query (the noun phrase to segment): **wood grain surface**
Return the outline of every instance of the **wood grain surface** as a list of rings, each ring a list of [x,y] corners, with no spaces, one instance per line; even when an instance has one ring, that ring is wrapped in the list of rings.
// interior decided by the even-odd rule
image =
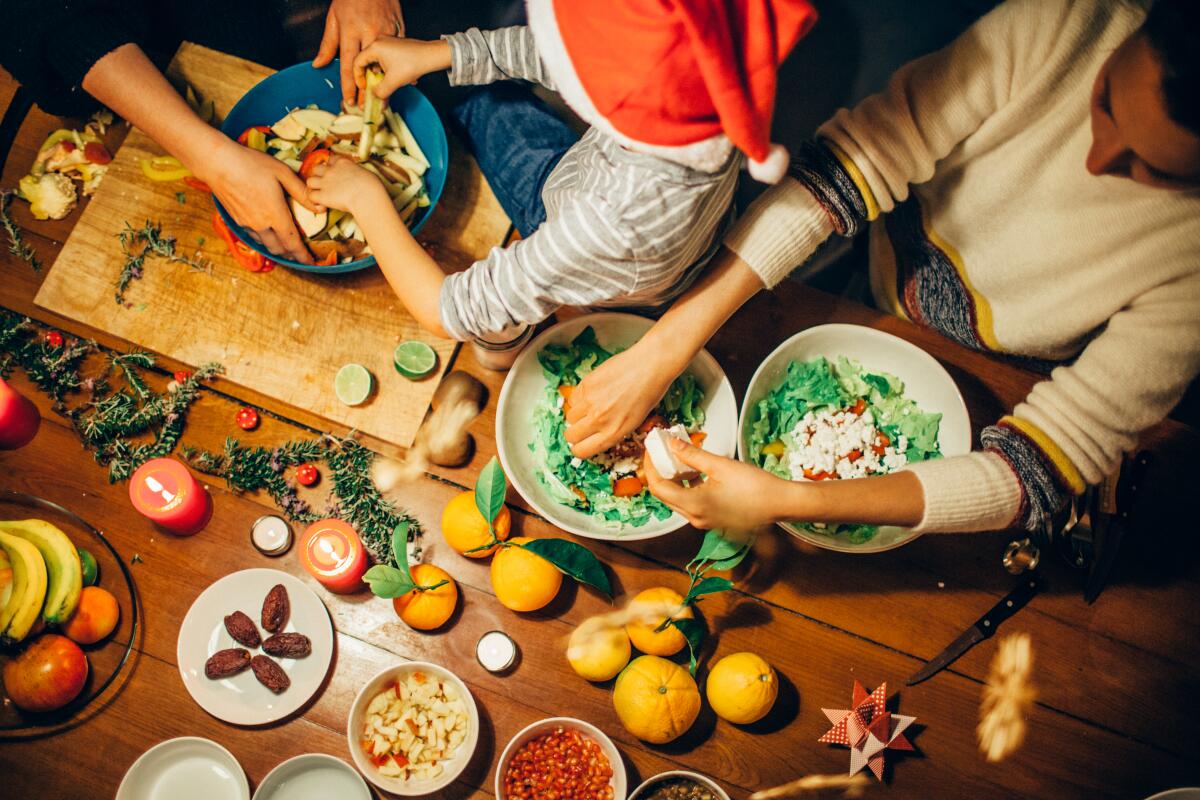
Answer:
[[[546,610],[531,614],[510,613],[494,599],[486,564],[449,552],[438,533],[441,510],[448,499],[469,486],[494,451],[494,404],[504,375],[481,369],[464,348],[450,365],[478,376],[491,392],[487,408],[471,429],[479,451],[463,469],[438,469],[390,494],[422,522],[428,559],[450,571],[461,588],[461,606],[445,629],[426,635],[406,628],[387,603],[363,594],[339,598],[312,584],[331,612],[338,635],[332,677],[315,701],[281,725],[249,730],[214,720],[190,700],[177,673],[174,645],[188,605],[213,581],[237,569],[269,565],[310,581],[292,554],[272,561],[249,546],[248,525],[272,507],[269,498],[236,494],[206,477],[217,511],[204,532],[185,540],[163,535],[130,509],[124,485],[110,485],[68,428],[18,370],[13,383],[38,403],[46,422],[28,448],[0,454],[0,486],[38,494],[70,507],[107,533],[126,557],[132,557],[146,625],[129,678],[85,722],[53,736],[0,742],[0,795],[18,797],[111,797],[128,766],[147,748],[171,736],[204,735],[231,749],[255,786],[279,761],[302,752],[327,752],[348,760],[345,719],[356,690],[377,670],[403,659],[428,659],[443,664],[466,680],[481,710],[482,730],[477,753],[461,779],[442,794],[449,798],[491,796],[495,760],[512,734],[530,722],[552,715],[578,716],[606,730],[623,754],[631,785],[667,769],[689,768],[712,776],[735,797],[809,773],[841,773],[849,762],[847,750],[816,743],[829,725],[819,709],[844,705],[855,677],[870,687],[887,680],[898,713],[916,715],[915,753],[897,757],[869,798],[1141,798],[1170,787],[1200,783],[1194,711],[1200,700],[1200,651],[1194,619],[1200,608],[1200,569],[1186,506],[1196,474],[1190,456],[1200,444],[1195,431],[1168,421],[1147,432],[1142,443],[1156,454],[1149,520],[1126,549],[1112,584],[1092,607],[1081,601],[1081,576],[1055,558],[1047,559],[1047,589],[1001,630],[1033,637],[1037,695],[1024,748],[999,766],[984,762],[973,737],[981,690],[996,643],[987,640],[932,680],[908,689],[902,681],[1006,593],[1013,581],[998,565],[1008,534],[926,536],[897,551],[866,557],[811,550],[776,530],[763,531],[752,558],[733,574],[736,590],[705,602],[700,611],[711,632],[698,679],[718,657],[742,650],[758,651],[778,669],[783,688],[773,713],[753,726],[733,726],[705,711],[686,737],[665,747],[642,744],[623,730],[612,711],[611,684],[590,685],[573,674],[563,656],[565,638],[575,624],[609,605],[591,592],[568,587]],[[871,325],[912,341],[938,357],[960,385],[976,425],[985,425],[1022,397],[1039,377],[852,302],[787,283],[742,308],[709,347],[741,394],[753,369],[780,340],[803,327],[833,321]],[[184,443],[213,449],[235,431],[250,445],[270,445],[315,435],[327,425],[311,412],[222,379],[203,391],[188,420]],[[648,586],[686,586],[682,567],[697,547],[698,532],[687,529],[648,543],[587,543],[606,564],[620,599]],[[118,350],[131,348],[121,335],[38,308],[32,301],[44,277],[6,254],[0,257],[0,304]],[[522,654],[516,670],[501,678],[481,670],[472,652],[481,633],[498,627],[515,638]],[[4,171],[3,185],[12,185],[29,163],[41,137],[60,122],[34,111],[23,126]],[[20,202],[14,211],[43,260],[51,261],[80,215],[55,223],[33,223]],[[570,537],[539,518],[510,491],[516,534]],[[246,401],[265,408],[262,426],[249,435],[235,430],[232,415]],[[162,389],[179,363],[167,357],[151,380]],[[368,439],[383,455],[400,457],[402,448]],[[329,487],[321,484],[304,496],[322,501]]]
[[[212,198],[178,182],[152,182],[141,173],[140,162],[165,152],[138,129],[131,131],[118,151],[101,187],[78,220],[36,297],[40,306],[191,366],[214,361],[223,364],[228,380],[341,425],[402,446],[410,445],[443,371],[416,383],[398,375],[392,365],[392,351],[401,340],[420,339],[434,346],[443,368],[452,358],[456,343],[428,335],[405,310],[377,269],[327,276],[282,269],[260,274],[246,272],[235,263],[212,228]],[[456,144],[450,158],[447,188],[421,237],[452,265],[465,265],[483,256],[504,234],[510,224],[484,182],[473,159]],[[192,85],[224,115],[244,92],[272,72],[266,68],[194,45],[184,44],[171,64],[170,77]],[[147,220],[161,224],[164,234],[176,237],[180,253],[209,262],[208,270],[149,259],[142,279],[131,284],[123,304],[114,301],[114,284],[123,260],[116,234],[129,224],[138,229]],[[348,362],[364,364],[376,378],[376,391],[366,403],[352,408],[341,403],[330,390],[337,371]]]

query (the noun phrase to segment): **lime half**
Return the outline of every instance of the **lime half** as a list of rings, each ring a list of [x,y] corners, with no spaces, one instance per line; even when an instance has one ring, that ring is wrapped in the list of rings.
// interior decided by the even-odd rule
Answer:
[[[403,341],[394,351],[394,366],[401,375],[410,380],[418,380],[430,374],[434,369],[437,363],[437,355],[431,346],[424,342],[415,340]]]
[[[334,390],[337,397],[342,403],[352,406],[361,405],[370,395],[374,386],[374,378],[367,368],[357,363],[350,363],[343,366],[337,373],[334,383]]]

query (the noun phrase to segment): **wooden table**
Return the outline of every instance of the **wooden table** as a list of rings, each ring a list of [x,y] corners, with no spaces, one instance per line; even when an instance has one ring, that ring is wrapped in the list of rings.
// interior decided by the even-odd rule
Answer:
[[[704,602],[702,612],[712,633],[704,661],[744,649],[759,652],[774,664],[782,680],[781,699],[767,720],[744,729],[716,719],[707,709],[686,737],[662,748],[637,742],[616,721],[609,686],[587,684],[572,673],[564,657],[564,639],[576,623],[608,606],[591,592],[568,589],[545,611],[521,616],[503,609],[492,595],[485,563],[463,559],[439,544],[438,522],[444,502],[471,483],[493,451],[494,407],[503,375],[480,369],[465,348],[454,366],[478,376],[491,390],[490,406],[473,427],[479,451],[463,469],[438,469],[396,496],[426,527],[429,559],[451,571],[461,587],[463,609],[443,632],[418,634],[396,619],[389,604],[364,594],[345,599],[322,593],[337,628],[337,653],[329,685],[298,717],[262,730],[237,729],[209,716],[186,695],[175,664],[176,631],[190,602],[212,581],[236,569],[268,565],[306,578],[293,555],[269,561],[249,547],[248,526],[272,507],[268,498],[237,495],[211,484],[217,513],[204,533],[186,540],[164,536],[131,511],[123,485],[110,485],[70,430],[20,373],[14,385],[38,401],[46,421],[34,442],[21,451],[0,453],[0,486],[38,494],[68,506],[107,532],[122,553],[144,559],[133,567],[146,623],[130,679],[106,707],[83,725],[48,738],[0,742],[0,779],[4,797],[111,797],[126,769],[147,747],[181,734],[210,737],[230,748],[255,784],[283,758],[316,750],[348,758],[344,721],[354,693],[375,670],[401,659],[430,659],[452,668],[469,684],[481,708],[482,732],[476,757],[446,797],[490,796],[494,761],[511,735],[530,722],[553,715],[581,716],[609,732],[625,755],[632,785],[662,770],[685,767],[715,776],[735,798],[801,775],[844,771],[849,752],[816,742],[828,727],[820,707],[842,707],[856,678],[871,688],[884,681],[899,695],[898,712],[917,716],[916,754],[896,758],[880,797],[1141,797],[1172,786],[1200,783],[1200,731],[1193,721],[1198,698],[1197,571],[1191,550],[1132,547],[1112,585],[1094,606],[1083,604],[1079,576],[1050,558],[1048,590],[1003,628],[1032,634],[1038,695],[1024,748],[1002,765],[987,764],[978,753],[974,732],[981,688],[996,643],[983,642],[938,677],[908,689],[902,681],[993,604],[1012,584],[998,563],[1007,535],[927,536],[897,551],[865,558],[808,550],[778,531],[762,535],[753,558],[736,572],[737,590]],[[780,339],[801,327],[831,321],[862,323],[900,335],[937,355],[960,383],[977,425],[993,419],[1026,393],[1036,376],[949,343],[936,335],[847,301],[792,284],[754,300],[717,336],[711,348],[741,393],[754,367]],[[264,445],[307,436],[328,426],[304,411],[230,393],[219,381],[192,408],[183,442],[214,450],[233,431],[233,414],[242,402],[266,403],[262,427],[242,440]],[[622,595],[653,585],[685,586],[681,566],[696,549],[697,533],[688,530],[646,543],[588,544],[608,566]],[[129,346],[100,330],[85,330],[32,305],[41,276],[6,254],[0,260],[0,305],[120,351]],[[481,633],[502,627],[518,641],[523,657],[514,674],[499,678],[481,670],[472,654]],[[20,128],[1,185],[14,186],[44,134],[59,122],[34,110]],[[78,213],[59,223],[32,223],[22,202],[14,202],[15,214],[44,263],[50,265]],[[1170,422],[1149,433],[1146,441],[1171,458],[1198,445],[1195,433]],[[517,533],[564,536],[510,493]],[[1161,542],[1192,524],[1166,510]],[[165,360],[156,374],[157,389],[165,384],[174,365]],[[0,103],[11,102],[13,83],[0,80]]]

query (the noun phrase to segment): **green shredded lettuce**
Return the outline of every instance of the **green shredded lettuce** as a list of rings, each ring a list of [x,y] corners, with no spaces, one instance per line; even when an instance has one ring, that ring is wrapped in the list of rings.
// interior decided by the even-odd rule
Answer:
[[[536,477],[556,502],[582,510],[602,520],[604,525],[615,530],[628,526],[639,527],[652,520],[663,520],[671,516],[672,510],[644,489],[638,496],[617,497],[612,494],[612,484],[608,470],[591,460],[574,458],[565,437],[566,422],[559,400],[559,387],[563,385],[575,386],[596,367],[616,353],[599,345],[594,329],[588,326],[569,344],[549,344],[537,355],[547,382],[541,399],[533,412],[534,441],[529,444],[537,468]],[[657,411],[671,424],[681,423],[691,431],[698,430],[704,423],[703,392],[693,375],[685,374],[673,381]]]
[[[782,381],[757,403],[750,418],[749,445],[751,461],[778,476],[787,479],[792,478],[784,458],[762,452],[766,445],[780,441],[790,450],[794,445],[791,434],[797,423],[810,411],[818,411],[826,407],[845,408],[853,406],[861,397],[872,412],[877,427],[895,442],[901,434],[907,438],[906,456],[909,464],[942,456],[937,438],[942,414],[923,412],[913,400],[904,396],[904,383],[894,375],[868,371],[855,361],[840,356],[834,365],[822,356],[806,362],[791,362]],[[877,526],[861,524],[824,525],[797,522],[811,532],[841,537],[853,543],[864,543],[877,535]]]

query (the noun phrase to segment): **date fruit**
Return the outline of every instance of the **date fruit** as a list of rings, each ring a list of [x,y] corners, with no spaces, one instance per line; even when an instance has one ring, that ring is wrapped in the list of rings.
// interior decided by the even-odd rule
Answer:
[[[274,634],[262,642],[262,649],[268,654],[275,657],[300,658],[308,656],[311,652],[311,641],[307,636],[299,633],[289,632]]]
[[[224,617],[224,624],[227,631],[234,640],[248,648],[257,648],[261,643],[260,633],[251,618],[240,610]]]
[[[282,668],[269,657],[262,655],[255,655],[250,661],[250,666],[259,682],[271,691],[278,694],[286,690],[290,685],[290,680]]]
[[[286,589],[282,584],[277,584],[268,592],[263,604],[261,616],[262,627],[270,633],[277,633],[285,626],[290,610],[290,603]]]
[[[216,652],[206,661],[205,668],[206,677],[213,680],[218,680],[230,677],[241,672],[251,665],[252,660],[249,652],[241,648],[228,648]]]

